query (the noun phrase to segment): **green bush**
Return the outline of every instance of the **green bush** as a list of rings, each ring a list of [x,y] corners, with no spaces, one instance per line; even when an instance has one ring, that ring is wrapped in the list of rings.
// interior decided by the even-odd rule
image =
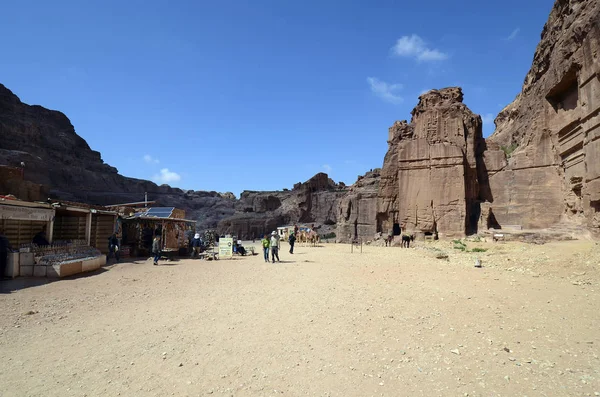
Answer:
[[[514,143],[509,146],[500,146],[501,150],[503,150],[508,159],[509,158],[510,158],[512,154],[516,149],[518,147],[518,143]]]
[[[485,252],[488,250],[484,248],[474,248],[470,251],[473,252]]]

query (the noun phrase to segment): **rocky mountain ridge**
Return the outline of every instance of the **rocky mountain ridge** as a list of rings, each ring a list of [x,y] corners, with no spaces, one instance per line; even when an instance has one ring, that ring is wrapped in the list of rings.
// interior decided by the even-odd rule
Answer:
[[[185,210],[187,219],[196,220],[198,229],[217,229],[222,232],[236,232],[240,237],[249,238],[251,229],[256,233],[260,224],[260,232],[271,231],[283,222],[309,222],[330,225],[335,224],[338,197],[343,193],[344,183],[337,184],[325,174],[320,173],[303,183],[298,183],[290,190],[271,192],[244,191],[238,201],[232,193],[184,190],[120,175],[116,168],[104,163],[99,152],[92,150],[84,139],[78,135],[70,121],[63,113],[38,106],[25,104],[5,86],[0,83],[0,194],[13,194],[20,198],[28,200],[44,200],[48,197],[71,201],[102,205],[143,201],[146,191],[150,200],[156,201],[157,205],[178,207]],[[242,221],[255,226],[240,228]],[[26,165],[22,175],[20,166],[22,161]],[[231,220],[220,224],[226,217]]]
[[[200,228],[215,228],[219,220],[234,213],[235,199],[234,194],[199,191],[186,191],[164,185],[160,186],[149,181],[125,177],[119,174],[116,168],[104,163],[99,152],[92,150],[84,139],[78,135],[70,121],[63,113],[47,109],[41,106],[25,104],[5,86],[0,83],[0,166],[20,168],[21,162],[25,163],[24,174],[25,181],[9,172],[4,172],[0,188],[6,189],[2,193],[16,193],[20,198],[34,200],[45,200],[44,195],[65,200],[103,205],[143,201],[146,191],[151,200],[157,201],[159,205],[172,206],[185,209],[188,218],[198,220]],[[31,193],[18,188],[24,184],[30,184],[46,187]]]

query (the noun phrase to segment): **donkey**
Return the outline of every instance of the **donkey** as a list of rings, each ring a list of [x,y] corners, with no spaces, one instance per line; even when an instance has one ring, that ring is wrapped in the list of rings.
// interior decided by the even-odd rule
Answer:
[[[409,248],[411,240],[412,241],[414,241],[414,234],[406,235],[408,234],[403,234],[402,237],[401,247],[404,248],[404,247]]]

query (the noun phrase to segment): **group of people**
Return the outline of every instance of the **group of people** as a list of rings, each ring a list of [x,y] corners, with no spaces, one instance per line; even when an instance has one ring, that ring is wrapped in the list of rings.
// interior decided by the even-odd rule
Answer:
[[[280,262],[279,254],[280,244],[280,238],[279,234],[275,230],[271,234],[270,239],[268,234],[265,234],[261,242],[263,248],[264,258],[265,262],[269,263],[269,251],[271,254],[271,260],[273,264],[275,261]],[[289,253],[293,255],[294,245],[296,240],[295,233],[290,233],[288,240],[290,247]]]
[[[108,239],[108,252],[107,261],[114,257],[116,262],[117,262],[121,259],[119,254],[120,250],[120,245],[119,240],[114,232]],[[160,236],[156,235],[152,242],[152,246],[153,264],[157,266],[161,255],[161,241]]]

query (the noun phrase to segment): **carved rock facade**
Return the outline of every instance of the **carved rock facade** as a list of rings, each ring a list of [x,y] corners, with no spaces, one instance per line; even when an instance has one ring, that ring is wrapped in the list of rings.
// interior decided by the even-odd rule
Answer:
[[[395,123],[389,130],[388,142],[389,146],[381,173],[376,216],[376,232],[399,234],[401,228],[413,232],[446,236],[457,236],[477,231],[480,214],[480,203],[485,199],[486,175],[482,155],[485,145],[482,135],[482,122],[480,117],[474,114],[462,103],[463,95],[459,87],[431,91],[420,96],[418,105],[413,109],[411,124],[404,121]]]
[[[493,196],[489,206],[484,206],[484,221],[504,225],[520,225],[524,228],[546,228],[564,222],[587,226],[594,232],[600,224],[600,2],[591,0],[559,0],[555,4],[542,33],[541,40],[536,50],[532,66],[526,77],[521,94],[496,117],[496,131],[489,139],[485,160],[489,173],[489,182]],[[510,154],[508,160],[504,159],[500,149]]]
[[[397,121],[389,130],[389,148],[381,171],[375,219],[371,221],[381,233],[399,233],[400,227],[419,233],[458,236],[492,228],[544,229],[570,227],[585,227],[597,234],[600,229],[600,2],[592,0],[557,0],[545,26],[521,92],[496,118],[496,132],[486,141],[481,136],[481,120],[462,104],[462,94],[459,88],[435,90],[421,96],[410,123]],[[355,235],[366,238],[372,236],[371,229],[355,229]],[[346,209],[346,201],[342,200],[341,214]]]
[[[381,169],[375,169],[358,178],[357,182],[349,188],[348,192],[341,198],[338,210],[336,237],[337,241],[342,242],[349,242],[355,238],[360,237],[372,238],[377,231],[375,221],[377,210],[377,199],[379,187]]]

